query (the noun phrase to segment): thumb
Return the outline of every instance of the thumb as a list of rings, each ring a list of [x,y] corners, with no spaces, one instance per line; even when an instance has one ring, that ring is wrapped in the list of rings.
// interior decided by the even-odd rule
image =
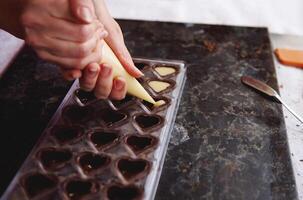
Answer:
[[[94,6],[93,0],[69,0],[70,2],[70,8],[73,15],[79,20],[84,23],[90,23],[96,18]]]

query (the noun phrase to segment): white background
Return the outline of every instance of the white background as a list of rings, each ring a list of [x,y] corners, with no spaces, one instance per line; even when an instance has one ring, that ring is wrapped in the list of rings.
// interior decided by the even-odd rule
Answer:
[[[272,33],[299,35],[303,35],[303,0],[106,0],[108,6],[111,12],[114,17],[133,19],[158,20],[170,21],[203,23],[236,25],[255,26],[265,26],[269,28]]]

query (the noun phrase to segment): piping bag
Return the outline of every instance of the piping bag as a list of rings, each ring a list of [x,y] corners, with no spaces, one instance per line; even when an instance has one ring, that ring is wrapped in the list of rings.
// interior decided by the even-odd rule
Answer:
[[[103,39],[102,56],[102,58],[100,62],[100,64],[104,64],[105,63],[111,66],[112,66],[113,72],[113,77],[121,76],[125,78],[127,86],[127,93],[133,96],[137,97],[155,105],[158,103],[154,101],[154,100],[138,81],[135,78],[128,74],[128,73],[124,68],[112,50]]]

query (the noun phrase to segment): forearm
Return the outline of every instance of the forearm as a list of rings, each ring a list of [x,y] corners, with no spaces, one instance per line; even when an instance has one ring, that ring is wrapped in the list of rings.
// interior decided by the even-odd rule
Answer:
[[[24,34],[24,31],[21,25],[20,21],[20,17],[22,9],[22,4],[21,0],[0,0],[0,28],[12,34],[17,37],[22,38],[23,38]]]

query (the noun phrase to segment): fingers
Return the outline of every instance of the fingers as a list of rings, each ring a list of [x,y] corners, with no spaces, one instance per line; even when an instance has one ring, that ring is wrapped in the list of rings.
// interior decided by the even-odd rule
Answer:
[[[66,58],[57,56],[50,53],[44,49],[36,48],[36,51],[39,57],[45,60],[56,64],[65,68],[66,69],[78,69],[82,70],[83,69],[90,63],[95,63],[93,62],[99,63],[101,59],[102,52],[102,46],[100,41],[99,41],[96,48],[92,53],[87,56],[83,58]]]
[[[83,71],[83,76],[79,79],[80,85],[80,87],[87,91],[92,91],[95,87],[98,77],[99,71],[100,69],[99,64],[95,63],[90,63]]]
[[[123,66],[130,75],[135,77],[138,78],[144,75],[143,74],[143,73],[135,67],[130,54],[125,45],[123,38],[122,32],[118,24],[114,21],[111,27],[110,28],[106,27],[109,33],[108,37],[105,39],[107,43],[111,48]]]
[[[79,58],[83,58],[90,55],[96,48],[96,46],[98,42],[98,40],[102,39],[107,36],[107,32],[105,31],[97,31],[93,37],[87,41],[82,43],[77,43],[68,41],[64,41],[53,38],[47,37],[47,36],[43,39],[43,43],[36,46],[34,47],[42,48],[46,49],[50,54],[60,57]],[[36,37],[33,34],[32,37]]]
[[[73,69],[67,69],[69,70],[62,68],[60,68],[61,70],[62,75],[64,79],[69,80],[69,81],[74,80],[81,77],[82,75],[82,74],[81,70]]]
[[[42,28],[44,34],[46,34],[50,37],[68,41],[77,42],[83,42],[87,41],[91,38],[92,38],[96,31],[100,30],[101,31],[105,31],[105,29],[103,25],[97,20],[96,19],[93,23],[87,24],[78,24],[70,22],[65,20],[52,18],[49,18],[49,24],[47,27],[41,26],[40,30],[40,32]]]
[[[100,65],[100,70],[98,79],[96,83],[96,87],[94,91],[95,96],[100,99],[104,99],[108,98],[112,89],[113,81],[112,82],[113,78],[112,67],[108,65],[104,64]]]
[[[125,45],[119,50],[116,51],[121,51],[121,53],[118,53],[118,58],[125,69],[130,75],[136,78],[138,78],[142,76],[144,76],[144,74],[138,69],[136,67]]]
[[[69,1],[71,10],[74,17],[75,17],[79,20],[84,23],[91,23],[96,17],[94,10],[94,5],[92,0],[71,0]]]
[[[115,100],[119,100],[124,99],[127,91],[127,88],[125,79],[122,77],[118,77],[113,80],[113,85],[112,90],[110,96],[111,99]]]

